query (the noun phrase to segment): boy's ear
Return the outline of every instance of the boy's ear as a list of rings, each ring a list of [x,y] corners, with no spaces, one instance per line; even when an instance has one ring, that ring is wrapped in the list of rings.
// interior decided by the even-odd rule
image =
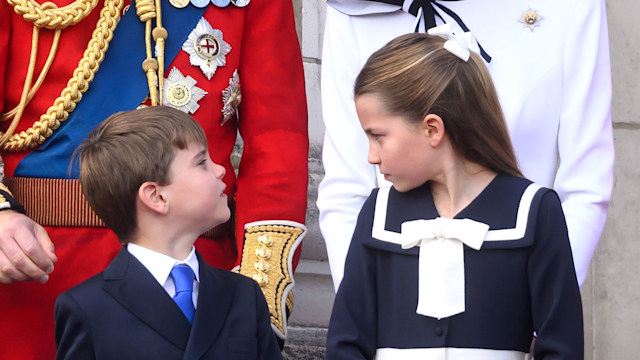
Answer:
[[[431,146],[436,147],[441,143],[443,139],[445,134],[445,130],[444,123],[441,117],[435,114],[427,114],[423,120],[422,125],[425,135],[429,139]]]
[[[161,186],[154,182],[149,181],[143,183],[139,188],[138,193],[138,197],[143,206],[153,212],[163,215],[167,213],[169,209],[169,204],[166,198],[162,195],[161,190]]]

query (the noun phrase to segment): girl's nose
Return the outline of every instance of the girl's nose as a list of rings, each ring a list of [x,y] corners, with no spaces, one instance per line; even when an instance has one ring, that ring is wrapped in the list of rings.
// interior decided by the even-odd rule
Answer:
[[[378,154],[371,150],[369,150],[368,155],[368,162],[373,165],[379,164],[380,162],[380,160]]]

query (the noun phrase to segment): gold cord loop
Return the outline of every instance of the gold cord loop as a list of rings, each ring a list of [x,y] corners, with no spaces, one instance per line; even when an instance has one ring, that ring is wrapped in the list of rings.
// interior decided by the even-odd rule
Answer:
[[[5,133],[0,138],[0,146],[3,145],[15,130],[26,106],[28,93],[32,83],[37,55],[39,36],[39,29],[35,25],[32,34],[32,45],[30,53],[30,58],[26,76],[19,104],[17,107],[16,115]]]
[[[56,29],[62,29],[76,24],[83,20],[97,5],[98,0],[77,0],[72,3],[61,8],[51,2],[46,2],[42,4],[38,4],[35,0],[6,0],[13,7],[15,12],[20,15],[26,20],[33,23],[37,28]]]
[[[25,107],[31,100],[42,84],[48,72],[55,57],[59,43],[60,36],[62,31],[58,29],[59,30],[55,30],[52,45],[48,57],[38,78],[33,86],[29,92],[27,96]],[[13,118],[14,119],[19,110],[20,106],[21,105],[17,105],[14,109],[4,114],[0,117],[0,121],[7,121]]]
[[[138,0],[136,3],[136,12],[141,22],[145,23],[145,36],[146,58],[142,63],[143,70],[146,74],[148,83],[150,101],[152,106],[162,104],[164,74],[164,50],[165,40],[168,35],[167,31],[162,26],[162,20],[160,0]],[[152,39],[156,42],[156,54],[157,59],[154,59]],[[156,27],[152,30],[152,20],[156,19]]]
[[[146,22],[156,18],[155,4],[155,0],[139,0],[135,2],[136,9],[136,13],[141,21],[146,23]]]
[[[105,53],[112,38],[120,16],[124,0],[105,0],[105,4],[100,13],[100,18],[85,52],[66,87],[62,90],[61,94],[33,126],[25,131],[12,135],[9,131],[5,134],[0,133],[1,138],[7,138],[6,142],[1,145],[3,151],[21,151],[35,147],[43,143],[59,126],[61,122],[66,120],[88,88],[100,64],[104,58]],[[44,12],[50,10],[48,3],[38,7],[43,11],[37,15],[45,17]],[[72,4],[59,9],[61,11],[76,6],[79,0]],[[97,0],[80,2],[95,5]],[[23,0],[19,3],[35,3],[28,0]],[[14,9],[19,13],[18,6],[14,4]],[[41,23],[46,21],[52,22],[47,19],[42,19]],[[12,5],[15,0],[7,0]],[[34,26],[39,27],[34,19]],[[56,27],[43,26],[48,29]],[[13,122],[17,123],[15,116]],[[28,20],[27,16],[22,16]],[[78,19],[76,23],[82,20]]]

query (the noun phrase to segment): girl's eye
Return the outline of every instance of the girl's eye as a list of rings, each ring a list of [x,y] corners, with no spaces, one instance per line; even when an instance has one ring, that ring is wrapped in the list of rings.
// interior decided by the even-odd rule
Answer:
[[[198,164],[198,165],[205,166],[206,166],[206,159],[202,159]]]

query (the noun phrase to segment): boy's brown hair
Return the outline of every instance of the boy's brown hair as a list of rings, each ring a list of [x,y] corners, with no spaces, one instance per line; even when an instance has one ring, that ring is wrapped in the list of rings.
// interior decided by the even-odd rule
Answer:
[[[82,143],[76,151],[80,160],[80,168],[79,177],[83,193],[93,210],[118,237],[121,243],[125,244],[129,242],[136,229],[136,201],[138,190],[144,182],[151,181],[165,186],[173,180],[169,178],[170,164],[174,158],[177,149],[184,150],[192,143],[208,146],[204,132],[198,123],[186,113],[170,107],[156,106],[113,114],[98,126]]]
[[[443,47],[445,39],[424,34],[414,33],[401,36],[389,42],[369,58],[356,80],[354,90],[355,97],[370,93],[378,94],[384,101],[383,106],[389,115],[400,115],[416,123],[420,122],[429,114],[436,114],[442,118],[447,133],[451,141],[454,151],[466,159],[498,172],[502,172],[517,176],[521,176],[495,88],[488,71],[481,58],[473,52],[466,63]]]

